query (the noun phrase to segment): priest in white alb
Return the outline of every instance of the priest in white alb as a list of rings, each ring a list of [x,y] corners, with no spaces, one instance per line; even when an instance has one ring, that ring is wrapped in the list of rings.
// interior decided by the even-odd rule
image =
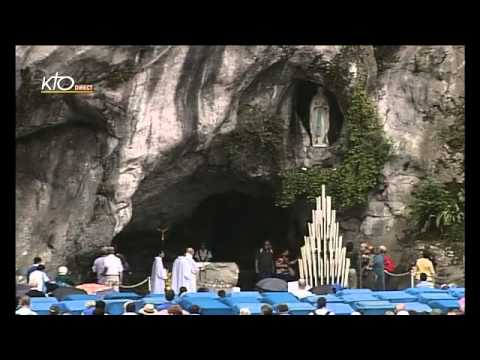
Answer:
[[[182,286],[186,287],[188,292],[194,292],[197,290],[196,285],[196,279],[199,269],[198,265],[193,258],[194,252],[194,248],[188,248],[184,256],[180,256],[174,261],[172,271],[172,288],[177,295]]]
[[[164,253],[162,250],[159,255],[155,257],[155,259],[152,267],[151,282],[151,293],[165,293],[165,282],[167,279],[167,271],[164,267],[163,262]]]

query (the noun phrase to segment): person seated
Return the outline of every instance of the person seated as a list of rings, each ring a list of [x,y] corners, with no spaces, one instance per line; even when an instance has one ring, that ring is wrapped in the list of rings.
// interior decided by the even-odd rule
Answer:
[[[19,300],[19,309],[14,313],[17,315],[38,315],[37,313],[31,310],[30,305],[30,297],[28,296],[22,296]]]
[[[288,305],[286,304],[280,304],[277,306],[277,310],[276,314],[279,315],[290,315]]]
[[[429,281],[428,282],[428,278],[427,274],[423,273],[421,273],[420,276],[420,281],[416,286],[416,288],[434,288],[434,286],[433,282]]]
[[[247,308],[241,308],[239,312],[239,315],[251,315],[251,311]]]
[[[96,301],[94,300],[90,300],[85,303],[85,308],[82,313],[82,315],[93,315],[94,311],[95,311]]]
[[[63,287],[70,287],[74,286],[74,283],[71,278],[68,274],[68,268],[65,266],[60,266],[57,271],[57,275],[55,278],[55,282],[58,286]]]
[[[144,315],[159,315],[159,314],[155,308],[156,307],[152,304],[145,304],[143,308],[139,311],[139,314]]]
[[[200,307],[197,305],[192,305],[189,310],[190,315],[200,315],[201,311]]]
[[[307,287],[306,281],[303,279],[299,279],[298,282],[298,289],[290,291],[296,297],[301,300],[302,299],[312,295],[312,293],[308,290],[306,289]]]
[[[124,313],[121,315],[138,315],[136,312],[135,303],[132,301],[130,301],[124,304]]]
[[[261,309],[262,315],[273,315],[273,309],[270,305],[266,304],[265,304],[261,306]]]
[[[178,297],[182,297],[183,295],[187,293],[187,288],[183,286],[181,288],[180,286]]]
[[[327,302],[325,297],[319,297],[317,300],[317,309],[313,312],[312,312],[308,315],[335,315],[335,313],[327,309]]]
[[[465,314],[465,298],[464,296],[458,301],[460,314]]]
[[[105,302],[101,300],[97,300],[95,303],[95,309],[92,315],[107,315],[106,310],[106,304]]]
[[[165,291],[165,297],[166,301],[163,303],[156,306],[157,310],[169,310],[167,309],[174,305],[175,305],[174,298],[175,300],[175,292],[171,289]]]
[[[171,306],[167,311],[169,316],[170,315],[188,315],[188,311],[186,314],[184,310],[183,311],[179,305],[173,305],[175,306]]]
[[[175,301],[174,302],[175,297],[175,294],[173,290],[169,289],[170,290],[166,290],[165,295],[166,302],[156,306],[157,310],[159,310],[157,315],[169,315],[168,310],[173,306],[177,305]],[[187,315],[190,314],[186,311],[182,309],[183,315]]]
[[[397,304],[395,307],[395,314],[398,315],[410,315],[410,314],[406,309],[406,305],[404,304]]]
[[[61,315],[62,313],[61,309],[57,304],[56,306],[55,304],[50,306],[48,315]]]

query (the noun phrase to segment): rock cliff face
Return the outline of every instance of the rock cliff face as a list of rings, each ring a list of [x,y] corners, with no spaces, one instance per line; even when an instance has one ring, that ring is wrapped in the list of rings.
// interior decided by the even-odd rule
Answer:
[[[255,105],[269,113],[276,114],[287,130],[283,142],[287,150],[286,167],[325,165],[337,161],[333,150],[312,148],[306,143],[307,131],[304,125],[292,118],[292,110],[301,94],[301,89],[321,85],[328,90],[337,137],[341,137],[344,108],[343,95],[360,79],[365,79],[371,100],[376,104],[386,133],[393,143],[394,155],[384,168],[385,187],[372,193],[368,208],[363,212],[341,219],[346,238],[354,239],[367,238],[376,243],[385,243],[395,250],[397,239],[404,235],[406,207],[412,187],[421,175],[429,173],[444,151],[435,134],[455,121],[450,110],[464,103],[464,48],[456,46],[355,47],[355,56],[342,56],[346,49],[341,46],[20,46],[16,48],[17,139],[16,200],[16,266],[18,271],[30,263],[33,256],[39,255],[53,267],[65,262],[74,267],[93,251],[108,243],[123,230],[131,232],[156,228],[159,223],[172,223],[185,217],[203,200],[212,195],[230,191],[254,194],[274,193],[276,168],[259,154],[254,166],[245,161],[231,162],[225,149],[225,139],[239,124],[238,110],[244,105]],[[96,93],[89,95],[40,94],[42,79],[57,73],[73,77],[78,84],[94,84]],[[351,71],[347,82],[333,81],[327,70],[341,61]],[[296,221],[304,221],[305,217],[300,210]]]

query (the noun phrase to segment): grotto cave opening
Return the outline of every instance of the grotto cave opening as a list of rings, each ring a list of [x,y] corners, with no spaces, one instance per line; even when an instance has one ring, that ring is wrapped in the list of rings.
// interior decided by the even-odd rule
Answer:
[[[291,232],[291,210],[274,206],[274,199],[268,195],[254,195],[238,191],[228,191],[213,194],[200,201],[189,214],[171,224],[165,235],[165,243],[161,239],[161,233],[157,231],[126,231],[121,233],[114,239],[114,243],[120,252],[125,255],[135,274],[135,280],[143,278],[149,274],[154,256],[162,249],[167,253],[163,263],[170,269],[175,257],[183,253],[186,247],[193,246],[196,250],[202,242],[206,243],[208,248],[212,251],[214,262],[235,262],[240,270],[239,286],[243,288],[252,288],[255,280],[254,271],[254,262],[255,254],[265,240],[271,241],[277,254],[285,248],[295,252],[297,237]]]

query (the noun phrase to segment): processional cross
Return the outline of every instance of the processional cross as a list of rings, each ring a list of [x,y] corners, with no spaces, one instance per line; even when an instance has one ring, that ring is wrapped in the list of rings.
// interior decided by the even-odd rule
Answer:
[[[165,241],[165,233],[168,232],[168,227],[163,227],[165,228],[159,227],[155,230],[160,231],[162,235],[161,240],[163,244]]]

